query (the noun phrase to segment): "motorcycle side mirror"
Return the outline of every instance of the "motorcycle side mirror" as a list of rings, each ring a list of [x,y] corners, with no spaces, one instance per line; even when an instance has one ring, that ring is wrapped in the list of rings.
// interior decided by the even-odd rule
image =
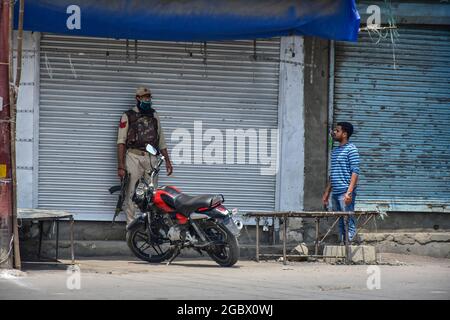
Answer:
[[[157,151],[152,145],[148,144],[147,143],[146,150],[146,151],[153,155],[157,155]]]

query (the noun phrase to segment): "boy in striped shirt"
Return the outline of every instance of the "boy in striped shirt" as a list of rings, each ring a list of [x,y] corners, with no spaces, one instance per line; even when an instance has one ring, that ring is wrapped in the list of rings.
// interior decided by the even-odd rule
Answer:
[[[322,198],[324,205],[328,206],[329,197],[332,190],[332,202],[334,211],[354,211],[356,192],[358,177],[360,171],[359,166],[360,162],[358,150],[355,145],[349,142],[349,138],[353,133],[353,127],[351,123],[345,122],[339,122],[333,132],[333,139],[339,143],[339,146],[333,149],[331,159],[331,174],[326,189]],[[348,223],[348,240],[352,241],[356,233],[356,228],[354,216],[350,216]],[[339,221],[340,241],[345,241],[344,220],[342,216]]]

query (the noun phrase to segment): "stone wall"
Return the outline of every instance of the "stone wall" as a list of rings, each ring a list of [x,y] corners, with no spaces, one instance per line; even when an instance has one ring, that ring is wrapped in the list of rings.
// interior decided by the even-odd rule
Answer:
[[[408,233],[404,232],[399,233],[393,232],[388,233],[360,233],[359,236],[361,243],[373,245],[376,247],[378,252],[388,252],[395,253],[412,254],[436,257],[441,257],[450,258],[450,232],[437,232],[433,233],[425,232],[412,232]]]

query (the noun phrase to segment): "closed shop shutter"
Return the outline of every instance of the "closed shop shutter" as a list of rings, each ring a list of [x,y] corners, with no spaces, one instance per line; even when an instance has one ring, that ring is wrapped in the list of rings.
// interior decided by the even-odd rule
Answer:
[[[42,208],[69,210],[77,214],[78,219],[110,220],[118,195],[109,196],[108,187],[118,184],[116,148],[117,130],[121,114],[134,104],[134,93],[137,86],[146,85],[152,89],[155,108],[159,113],[170,153],[179,142],[178,133],[190,133],[185,143],[191,143],[191,155],[186,163],[174,163],[174,178],[167,178],[163,169],[160,176],[160,184],[176,185],[183,191],[190,194],[223,193],[228,207],[237,207],[242,212],[253,210],[275,210],[275,175],[261,174],[261,168],[267,167],[257,155],[257,145],[246,143],[246,163],[226,163],[226,132],[230,129],[254,130],[258,133],[269,130],[267,139],[270,153],[270,132],[278,127],[279,39],[252,41],[239,41],[196,43],[186,43],[120,40],[82,37],[67,37],[43,34],[40,48],[40,96],[38,206]],[[224,164],[206,164],[201,153],[211,143],[212,138],[202,137],[202,133],[219,134],[216,146],[222,145]],[[255,47],[259,59],[253,59]],[[258,162],[249,161],[255,155]]]
[[[450,203],[450,55],[450,30],[400,27],[394,52],[389,37],[377,43],[378,38],[362,33],[357,43],[337,42],[335,49],[334,122],[349,121],[355,125],[355,134],[351,139],[359,149],[361,157],[361,174],[358,189],[358,207],[374,208],[378,206],[390,210],[411,211],[448,210]],[[395,51],[395,70],[393,56]]]

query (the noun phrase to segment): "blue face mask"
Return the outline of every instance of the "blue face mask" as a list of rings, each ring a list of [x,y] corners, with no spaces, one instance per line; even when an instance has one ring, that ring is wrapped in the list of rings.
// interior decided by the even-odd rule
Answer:
[[[138,106],[138,108],[142,110],[143,111],[149,111],[151,109],[152,105],[152,100],[147,100],[149,101],[139,101]]]

